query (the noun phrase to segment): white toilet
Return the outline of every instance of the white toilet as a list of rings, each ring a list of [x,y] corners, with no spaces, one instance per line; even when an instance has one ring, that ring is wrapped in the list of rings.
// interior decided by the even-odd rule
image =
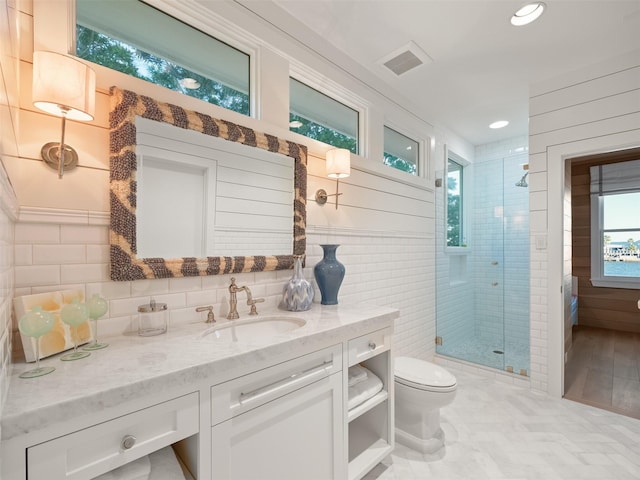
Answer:
[[[443,368],[435,364],[414,358],[406,357],[395,357],[395,427],[396,441],[415,450],[436,456],[444,456],[444,433],[440,427],[440,408],[451,403],[455,397],[457,385],[455,376]]]

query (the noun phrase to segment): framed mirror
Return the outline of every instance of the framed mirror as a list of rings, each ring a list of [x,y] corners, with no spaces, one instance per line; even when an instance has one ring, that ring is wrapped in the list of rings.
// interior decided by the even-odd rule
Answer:
[[[111,86],[110,133],[110,245],[111,279],[115,281],[209,275],[289,269],[293,267],[294,256],[305,254],[307,151],[305,146],[226,121]],[[281,203],[278,210],[262,206],[268,203]],[[281,205],[289,202],[290,221]],[[277,246],[267,247],[273,237],[280,238]],[[171,247],[175,244],[183,251],[173,256]],[[193,198],[183,199],[189,190],[197,193]],[[182,224],[186,216],[196,219],[188,225]],[[289,241],[283,239],[283,232],[290,228]],[[241,243],[248,251],[242,255],[237,248]],[[245,210],[235,210],[236,205],[248,204]],[[293,181],[293,187],[287,187],[287,178]],[[229,213],[231,204],[235,211]]]

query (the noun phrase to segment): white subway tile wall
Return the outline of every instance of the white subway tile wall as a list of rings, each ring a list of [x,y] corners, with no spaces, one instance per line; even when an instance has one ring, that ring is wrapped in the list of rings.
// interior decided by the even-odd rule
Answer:
[[[60,225],[44,223],[17,223],[16,228],[16,276],[17,296],[80,287],[88,297],[98,292],[109,301],[109,311],[99,322],[100,337],[137,331],[137,308],[151,300],[167,303],[170,314],[170,328],[178,328],[182,324],[205,321],[207,314],[194,311],[197,306],[213,305],[216,318],[223,318],[228,312],[228,288],[231,276],[235,276],[237,285],[249,285],[254,298],[265,298],[265,303],[258,305],[259,310],[264,312],[278,308],[285,283],[292,275],[292,270],[202,277],[144,280],[128,282],[114,282],[109,279],[108,256],[103,253],[99,263],[91,252],[108,250],[108,225]],[[365,303],[401,309],[401,318],[396,325],[396,347],[398,353],[430,359],[434,354],[435,318],[434,298],[435,294],[433,239],[404,237],[373,232],[346,232],[342,236],[333,229],[330,236],[317,228],[307,238],[307,260],[304,272],[307,279],[313,280],[313,267],[322,257],[321,243],[338,243],[337,257],[346,266],[346,275],[339,294],[339,303]],[[241,302],[238,307],[241,317],[248,314],[249,308]],[[320,302],[320,294],[316,287],[316,303]]]
[[[8,181],[4,168],[0,164],[0,412],[1,412],[9,385],[9,376],[11,365],[13,343],[11,323],[12,313],[12,301],[15,289],[14,284],[14,226],[17,208],[17,203],[13,190]]]

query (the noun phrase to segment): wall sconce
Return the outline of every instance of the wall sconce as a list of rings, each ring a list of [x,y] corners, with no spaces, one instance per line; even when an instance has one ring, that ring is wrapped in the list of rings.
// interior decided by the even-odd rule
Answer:
[[[58,178],[61,179],[65,170],[71,170],[77,165],[78,159],[77,152],[70,146],[64,144],[66,119],[85,121],[93,120],[95,105],[95,72],[90,68],[75,58],[52,52],[38,51],[33,53],[33,104],[38,108],[53,115],[62,117],[61,142],[49,142],[42,147],[41,152],[43,161],[52,168],[58,170]]]
[[[316,193],[315,199],[318,204],[322,205],[326,203],[329,196],[336,196],[336,210],[338,207],[338,197],[343,194],[338,192],[339,184],[339,179],[348,177],[350,174],[350,151],[346,149],[332,149],[327,152],[326,157],[326,173],[327,177],[336,179],[336,194],[329,194],[323,189],[319,189]]]

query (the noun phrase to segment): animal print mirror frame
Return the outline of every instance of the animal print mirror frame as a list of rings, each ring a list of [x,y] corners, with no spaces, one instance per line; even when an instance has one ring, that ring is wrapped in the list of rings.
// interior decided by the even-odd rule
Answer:
[[[177,106],[112,86],[110,92],[111,107],[109,120],[110,126],[110,241],[111,279],[115,281],[126,281],[144,279],[198,276],[291,269],[294,263],[294,256],[304,255],[306,247],[306,208],[307,152],[306,146],[292,142],[236,124]],[[293,247],[291,255],[256,256],[184,257],[171,259],[159,258],[137,258],[136,235],[136,116],[170,124],[246,145],[283,154],[294,160]]]

